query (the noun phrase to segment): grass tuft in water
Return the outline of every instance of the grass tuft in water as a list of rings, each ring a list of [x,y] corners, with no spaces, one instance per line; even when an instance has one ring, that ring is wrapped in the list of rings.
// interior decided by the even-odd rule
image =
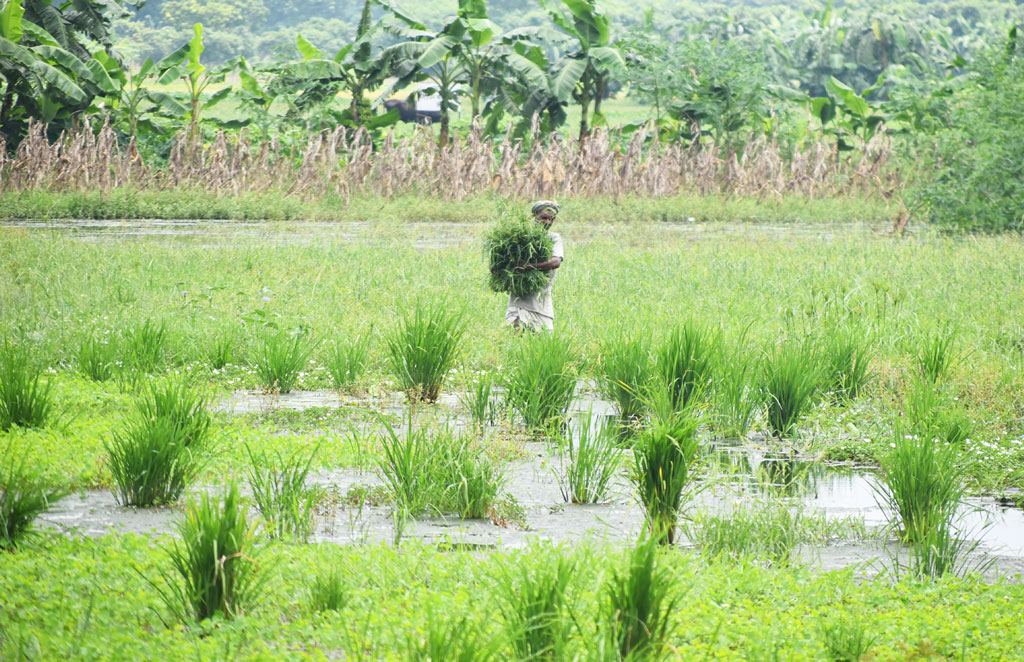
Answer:
[[[557,550],[542,550],[534,547],[535,553],[531,551],[505,566],[503,571],[496,579],[499,608],[504,619],[506,635],[517,660],[561,660],[571,631],[568,610],[568,589],[576,569],[574,561]]]
[[[198,502],[190,502],[177,526],[180,539],[167,549],[173,572],[162,572],[165,583],[164,587],[157,586],[165,603],[181,620],[204,620],[219,614],[230,619],[243,613],[259,599],[263,584],[263,577],[258,571],[258,551],[254,530],[246,520],[246,504],[239,496],[237,486],[232,484],[222,498],[204,494]]]
[[[454,513],[463,518],[486,518],[491,511],[503,481],[503,474],[487,454],[474,447],[469,437],[455,435],[445,428],[432,434],[427,428],[413,428],[410,415],[405,434],[401,436],[384,420],[384,432],[380,435],[381,453],[378,466],[385,483],[391,491],[400,512],[412,515],[422,512]]]
[[[9,446],[0,460],[0,551],[12,551],[31,534],[31,525],[35,518],[47,511],[51,503],[66,495],[66,490],[55,488],[41,475],[28,467],[25,456],[17,459]]]
[[[937,540],[936,535],[949,532],[958,507],[963,503],[965,492],[960,470],[956,465],[956,447],[930,440],[921,439],[898,429],[894,432],[891,451],[880,458],[881,470],[881,482],[876,487],[877,498],[904,542],[917,543]]]
[[[761,393],[755,386],[751,384],[754,371],[754,364],[741,350],[729,353],[721,352],[715,370],[717,377],[714,386],[714,403],[716,418],[716,428],[724,436],[743,437],[752,427],[763,404]]]
[[[969,439],[974,432],[974,424],[960,406],[952,402],[939,385],[922,378],[914,378],[906,395],[906,410],[910,425],[910,432],[922,439],[930,439],[953,445],[960,445]]]
[[[718,352],[720,337],[707,326],[691,319],[684,322],[667,336],[663,345],[657,350],[656,363],[656,371],[662,382],[671,389],[673,409],[681,411],[692,406],[709,391],[716,352]]]
[[[418,301],[412,311],[405,314],[394,329],[387,333],[384,338],[391,367],[399,382],[410,398],[427,402],[436,402],[445,378],[454,366],[458,358],[461,341],[465,331],[466,321],[462,315],[449,310],[444,302],[428,304]]]
[[[311,465],[319,449],[319,445],[306,457],[300,449],[286,457],[279,453],[256,453],[247,445],[246,450],[250,460],[248,471],[248,482],[255,502],[265,523],[264,530],[272,539],[293,536],[304,543],[314,531],[313,515],[316,506],[323,497],[323,489],[309,489],[306,484]]]
[[[326,366],[336,388],[346,388],[351,386],[364,375],[369,365],[369,353],[371,337],[371,333],[353,336],[334,343],[326,358]]]
[[[868,370],[872,355],[870,347],[863,338],[863,333],[856,329],[837,330],[823,341],[821,351],[824,389],[837,401],[845,402],[857,399],[871,379]]]
[[[126,368],[141,373],[152,373],[163,363],[165,355],[165,348],[168,334],[164,322],[156,322],[149,319],[129,327],[124,331],[121,349],[124,354],[123,363]]]
[[[557,476],[563,498],[568,502],[580,504],[601,502],[605,497],[609,486],[621,463],[621,452],[618,447],[615,430],[606,423],[602,417],[595,418],[591,411],[579,418],[575,433],[571,426],[563,436],[561,445],[565,448],[568,458],[568,463]]]
[[[459,396],[459,401],[468,413],[473,424],[479,427],[494,423],[497,416],[497,407],[492,397],[494,388],[494,378],[491,373],[482,373],[474,379],[473,384]]]
[[[614,570],[604,589],[601,604],[601,621],[607,625],[609,635],[622,660],[636,660],[659,659],[663,653],[670,630],[671,615],[675,612],[682,595],[675,590],[675,581],[670,572],[657,567],[658,545],[656,539],[648,537],[640,540],[629,554],[628,566],[624,571]]]
[[[656,419],[637,437],[633,451],[634,465],[631,477],[637,489],[646,517],[649,535],[669,545],[674,544],[676,524],[683,502],[684,493],[694,480],[694,468],[699,452],[699,442],[696,437],[697,421],[687,414],[676,414],[664,418]]]
[[[819,624],[819,629],[821,641],[826,653],[826,659],[832,662],[857,662],[866,658],[876,639],[869,634],[868,628],[863,619],[844,615],[827,620]]]
[[[0,350],[0,431],[8,431],[14,426],[30,428],[39,428],[45,426],[53,412],[53,396],[50,381],[42,381],[42,368],[32,358],[24,346],[13,344],[6,339]]]
[[[306,367],[315,346],[306,328],[300,327],[291,331],[279,330],[264,336],[258,349],[255,364],[255,371],[261,385],[268,392],[288,393],[294,388],[301,373]]]
[[[818,358],[812,348],[805,344],[781,344],[772,346],[765,354],[762,366],[760,385],[770,432],[780,438],[793,436],[800,417],[813,405],[820,381],[820,370]]]
[[[630,334],[625,330],[621,330],[608,341],[602,349],[600,361],[599,383],[603,397],[617,403],[621,417],[627,422],[637,421],[643,417],[646,409],[643,397],[649,383],[654,375],[654,368],[651,356],[651,343],[649,337],[643,334]]]
[[[229,328],[223,328],[217,333],[206,339],[203,353],[208,364],[215,370],[220,370],[234,361],[237,343],[237,338],[235,332]]]
[[[511,366],[506,375],[506,397],[509,408],[520,415],[528,428],[541,429],[563,420],[575,393],[580,360],[580,352],[574,342],[566,337],[550,333],[524,334],[509,361]]]
[[[690,541],[699,547],[703,554],[711,558],[752,559],[769,566],[787,566],[791,563],[793,552],[804,537],[805,524],[801,513],[793,511],[782,503],[770,502],[739,506],[727,515],[713,515],[702,513],[695,516],[685,525],[685,532]]]
[[[84,339],[79,348],[77,359],[79,372],[93,381],[102,382],[111,379],[117,366],[119,347],[114,337],[100,338],[96,336],[91,336]]]
[[[135,411],[130,414],[122,430],[114,433],[112,442],[105,442],[110,470],[115,486],[114,494],[121,504],[144,507],[176,501],[201,468],[201,462],[209,443],[211,422],[207,396],[184,380],[172,380],[165,383],[152,385],[135,403]]]

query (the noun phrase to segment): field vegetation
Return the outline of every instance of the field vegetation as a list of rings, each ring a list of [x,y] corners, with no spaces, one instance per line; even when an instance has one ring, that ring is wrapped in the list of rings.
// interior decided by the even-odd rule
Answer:
[[[1020,242],[1024,57],[1020,6],[977,0],[955,3],[742,3],[426,0],[408,8],[380,0],[256,2],[0,0],[0,659],[167,660],[391,660],[998,660],[1020,657],[1022,583],[965,523],[979,501],[1020,506],[1024,468],[1024,257]],[[554,289],[555,331],[514,333],[503,327],[506,292],[522,286],[507,239],[536,229],[525,210],[535,198],[557,198],[566,254]],[[808,507],[820,477],[838,467],[864,476],[884,524]],[[871,553],[835,570],[815,562],[836,547]],[[80,527],[80,505],[103,502],[115,521]],[[168,516],[164,530],[117,530],[123,522]],[[399,122],[417,108],[430,124]],[[551,250],[541,233],[531,255]]]

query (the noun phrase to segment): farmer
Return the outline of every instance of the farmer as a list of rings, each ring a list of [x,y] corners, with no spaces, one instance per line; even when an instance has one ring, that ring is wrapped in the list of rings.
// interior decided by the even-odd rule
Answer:
[[[552,255],[549,259],[539,262],[525,263],[515,268],[518,273],[533,270],[545,271],[548,276],[548,284],[540,291],[530,296],[518,297],[510,294],[505,319],[507,325],[519,330],[524,327],[533,330],[553,330],[554,310],[551,296],[552,285],[556,272],[563,260],[563,243],[560,235],[549,230],[559,210],[559,203],[549,200],[541,200],[534,203],[531,208],[534,219],[548,230],[548,235],[553,241]]]

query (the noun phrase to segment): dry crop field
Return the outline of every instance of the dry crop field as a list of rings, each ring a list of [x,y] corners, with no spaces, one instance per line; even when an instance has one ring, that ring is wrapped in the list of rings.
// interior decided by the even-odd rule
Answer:
[[[480,242],[486,223],[344,222],[9,222],[0,228],[0,582],[0,656],[4,659],[275,659],[832,660],[1017,659],[1024,634],[1019,617],[1024,546],[1018,500],[1024,481],[1024,255],[1017,237],[955,238],[921,231],[898,239],[877,223],[766,224],[577,220],[565,212],[554,227],[565,239],[566,258],[555,284],[555,332],[515,336],[502,326],[505,300],[489,290]]]

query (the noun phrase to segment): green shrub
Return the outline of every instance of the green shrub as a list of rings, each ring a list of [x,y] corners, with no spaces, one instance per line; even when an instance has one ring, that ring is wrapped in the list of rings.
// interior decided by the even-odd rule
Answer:
[[[541,262],[551,258],[553,242],[544,226],[537,222],[525,211],[509,208],[501,211],[497,224],[484,237],[484,252],[487,257],[490,270],[490,288],[496,292],[507,292],[519,297],[531,295],[542,290],[549,282],[548,275],[541,271],[528,271],[517,273],[515,268],[525,263]]]
[[[511,410],[519,414],[528,427],[536,429],[543,428],[563,419],[575,393],[580,357],[580,353],[574,342],[565,337],[551,333],[528,334],[521,338],[509,361],[505,379],[507,404]]]
[[[411,399],[434,403],[439,396],[444,380],[450,371],[455,366],[466,324],[464,316],[448,309],[444,301],[429,305],[418,301],[413,310],[401,317],[397,326],[384,337],[391,367],[399,382]]]
[[[177,526],[180,538],[167,549],[174,572],[162,572],[166,584],[162,587],[155,584],[168,607],[183,620],[205,620],[219,613],[226,618],[232,618],[246,611],[259,597],[263,584],[263,576],[258,571],[259,550],[255,543],[254,529],[246,522],[246,505],[238,494],[237,486],[232,484],[222,498],[203,494],[199,502],[190,502]]]
[[[9,446],[0,460],[0,550],[14,550],[29,532],[32,521],[48,509],[51,503],[66,495],[66,490],[52,487],[44,477],[29,468],[24,457],[18,460]]]
[[[932,141],[936,148],[926,161],[933,164],[929,179],[908,194],[912,209],[921,211],[929,221],[945,229],[985,232],[1024,231],[1024,158],[1024,134],[1018,128],[1024,125],[1024,47],[1020,46],[1015,27],[1007,48],[980,52],[970,66],[971,76],[958,77],[962,82],[949,101],[950,115]]]
[[[0,350],[0,431],[7,431],[13,426],[36,428],[43,427],[51,417],[53,410],[53,398],[50,381],[41,381],[42,369],[32,358],[23,345],[15,345],[6,339]]]
[[[278,330],[264,336],[258,350],[255,366],[257,376],[264,389],[271,392],[288,393],[294,388],[301,372],[305,369],[315,346],[305,328],[300,327],[291,331]]]

